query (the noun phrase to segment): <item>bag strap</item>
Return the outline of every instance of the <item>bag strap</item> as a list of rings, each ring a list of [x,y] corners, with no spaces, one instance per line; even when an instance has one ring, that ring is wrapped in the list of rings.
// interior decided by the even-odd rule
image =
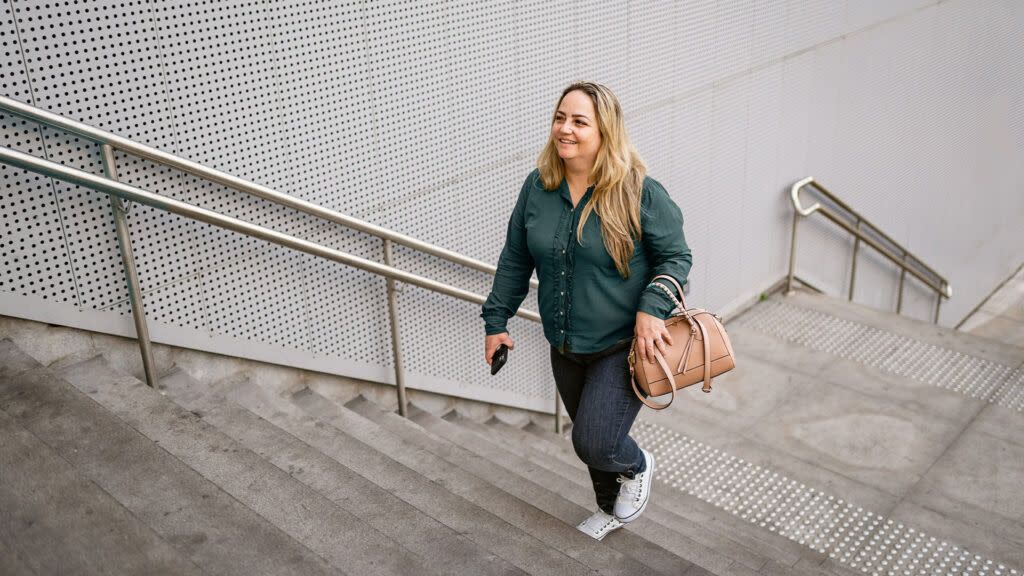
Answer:
[[[670,400],[666,403],[661,404],[653,402],[642,396],[636,382],[636,378],[631,375],[631,384],[636,395],[644,405],[656,410],[661,410],[670,406],[675,399],[676,393],[675,381],[672,372],[664,358],[658,350],[654,350],[655,358],[670,382],[671,396]]]
[[[685,312],[685,308],[683,304],[677,299],[670,289],[663,284],[656,282],[651,281],[651,284],[665,292],[673,303],[676,308],[684,312]]]
[[[703,392],[707,393],[711,393],[711,363],[712,359],[710,357],[710,339],[703,324],[702,324],[694,318],[694,322],[699,328],[703,342],[704,360],[704,383],[702,389]]]
[[[673,277],[668,275],[662,274],[654,277],[651,281],[652,283],[656,280],[661,278],[669,280],[676,289],[679,296],[679,300],[683,305],[679,308],[685,311],[686,307],[685,302],[685,297],[682,290],[681,286],[677,280]]]

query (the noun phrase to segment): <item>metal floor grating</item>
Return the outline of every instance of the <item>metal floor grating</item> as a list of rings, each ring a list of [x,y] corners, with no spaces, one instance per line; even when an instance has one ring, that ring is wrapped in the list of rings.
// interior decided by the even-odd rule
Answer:
[[[640,445],[654,454],[657,460],[658,481],[711,504],[758,526],[779,534],[822,553],[847,566],[875,576],[931,576],[961,574],[1000,576],[1021,575],[1019,571],[969,552],[964,549],[815,489],[765,468],[728,454],[654,423],[638,420],[631,434]]]
[[[1012,367],[873,327],[775,300],[768,300],[756,306],[737,320],[737,324],[795,343],[862,363],[892,374],[951,390],[1019,411],[1024,411],[1024,369]]]

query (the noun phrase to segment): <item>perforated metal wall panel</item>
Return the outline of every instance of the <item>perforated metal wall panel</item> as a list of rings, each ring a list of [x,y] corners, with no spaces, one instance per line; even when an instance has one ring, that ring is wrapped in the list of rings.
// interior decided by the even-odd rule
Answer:
[[[955,298],[943,307],[941,322],[953,325],[1021,261],[1024,242],[1024,64],[1024,7],[1014,0],[974,0],[866,2],[819,0],[492,2],[179,1],[70,3],[14,0],[5,4],[0,30],[0,70],[5,95],[482,260],[496,262],[516,195],[546,138],[556,95],[574,78],[605,82],[621,97],[631,137],[651,169],[684,211],[686,234],[694,253],[690,302],[723,312],[751,298],[786,273],[790,241],[789,185],[811,174],[952,281]],[[379,277],[137,205],[128,217],[155,340],[380,381],[393,380],[385,281]],[[133,333],[108,200],[103,195],[2,165],[4,185],[0,203],[0,312],[126,335]],[[509,326],[518,343],[508,369],[491,379],[482,360],[480,307],[404,286],[398,298],[409,386],[535,409],[548,409],[554,400],[546,345],[538,325],[515,318]],[[129,183],[381,262],[381,241],[117,152],[118,177]],[[852,241],[819,218],[801,223],[797,273],[837,296],[849,290]],[[0,115],[3,145],[101,174],[100,150],[89,141]],[[893,266],[862,249],[854,299],[880,307],[895,307],[898,276]],[[396,265],[486,295],[492,278],[395,246]],[[929,319],[935,302],[926,290],[908,278],[904,312]],[[534,294],[523,305],[538,308]]]

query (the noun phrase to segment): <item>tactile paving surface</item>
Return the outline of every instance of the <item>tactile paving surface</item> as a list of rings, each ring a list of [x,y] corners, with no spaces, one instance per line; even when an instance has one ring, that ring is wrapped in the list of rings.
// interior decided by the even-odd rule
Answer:
[[[829,556],[840,563],[874,576],[1019,575],[1019,571],[973,553],[962,548],[818,490],[766,468],[746,461],[654,423],[638,419],[631,434],[640,445],[654,454],[658,463],[658,481],[720,508],[757,526],[776,533]]]
[[[737,323],[784,340],[853,360],[889,373],[958,392],[1020,411],[1024,411],[1024,371],[1012,367],[880,329],[776,300],[770,300],[761,303],[737,319]]]

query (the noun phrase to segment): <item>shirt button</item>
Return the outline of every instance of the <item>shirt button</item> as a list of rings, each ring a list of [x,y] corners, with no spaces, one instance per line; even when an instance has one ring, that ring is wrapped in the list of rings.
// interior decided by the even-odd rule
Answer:
[[[565,273],[565,271],[562,271],[561,274],[564,275]]]

